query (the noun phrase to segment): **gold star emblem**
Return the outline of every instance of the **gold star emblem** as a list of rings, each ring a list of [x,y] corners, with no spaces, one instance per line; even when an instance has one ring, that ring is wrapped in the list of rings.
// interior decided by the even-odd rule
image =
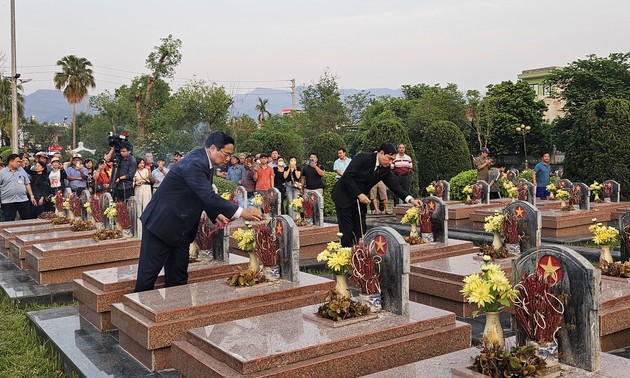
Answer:
[[[561,269],[561,266],[556,265],[555,266],[551,256],[545,256],[540,260],[538,267],[542,271],[543,275],[543,280],[547,280],[549,277],[551,284],[555,284],[558,280],[558,274]],[[548,257],[545,263],[543,263],[544,257]]]
[[[436,205],[435,207],[435,203],[434,201],[430,201],[428,202],[427,203],[428,209],[431,211],[435,211]]]
[[[281,237],[283,233],[283,227],[282,223],[278,221],[276,224],[275,230],[276,232],[277,237]]]
[[[375,237],[374,242],[376,247],[375,250],[376,254],[382,256],[386,254],[387,249],[386,247],[387,243],[385,238],[381,235]]]
[[[515,208],[514,213],[516,217],[516,218],[521,219],[524,217],[524,208],[521,206],[519,206]]]

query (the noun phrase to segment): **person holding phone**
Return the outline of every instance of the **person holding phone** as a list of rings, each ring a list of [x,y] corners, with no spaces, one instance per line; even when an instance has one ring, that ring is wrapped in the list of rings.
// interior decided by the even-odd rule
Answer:
[[[69,182],[69,186],[72,191],[79,194],[86,189],[87,185],[88,172],[87,168],[83,166],[82,156],[79,154],[74,154],[70,165],[66,171],[67,179]]]
[[[303,168],[301,177],[302,187],[303,188],[302,192],[303,194],[304,190],[317,191],[323,198],[323,193],[324,183],[322,179],[326,172],[318,165],[318,155],[312,151],[309,156],[308,164]]]

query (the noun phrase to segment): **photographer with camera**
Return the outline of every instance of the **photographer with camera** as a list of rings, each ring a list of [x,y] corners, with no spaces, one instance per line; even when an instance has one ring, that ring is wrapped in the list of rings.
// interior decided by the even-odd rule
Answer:
[[[477,171],[477,180],[482,180],[488,182],[489,180],[489,168],[494,164],[493,160],[488,158],[489,148],[483,147],[480,151],[480,156],[476,157],[473,162]]]
[[[109,152],[105,155],[104,160],[112,163],[109,192],[115,200],[124,201],[134,195],[134,178],[137,168],[136,162],[132,155],[133,146],[127,139],[127,133],[125,132],[118,136],[110,132],[108,142],[111,148]]]
[[[312,151],[309,156],[308,164],[302,169],[301,181],[303,190],[302,191],[306,190],[317,191],[323,198],[323,193],[324,183],[322,178],[326,172],[318,165],[318,155]]]
[[[85,190],[87,186],[88,172],[87,168],[83,166],[82,156],[75,153],[72,158],[71,164],[66,171],[66,177],[69,183],[69,186],[72,191],[78,194]]]

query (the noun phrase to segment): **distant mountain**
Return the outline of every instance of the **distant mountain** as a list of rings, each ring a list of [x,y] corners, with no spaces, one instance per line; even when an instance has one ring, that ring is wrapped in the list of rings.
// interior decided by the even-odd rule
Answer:
[[[61,123],[66,115],[71,120],[72,109],[64,97],[61,91],[41,89],[25,97],[25,117],[35,115],[38,122]],[[284,108],[291,108],[291,91],[263,88],[257,88],[248,93],[235,95],[235,100],[232,111],[232,115],[246,114],[255,119],[258,117],[254,107],[258,104],[258,97],[268,100],[268,110],[273,114],[280,114]],[[403,97],[401,89],[375,88],[365,89],[376,97],[384,96]],[[98,112],[89,106],[89,95],[77,107],[77,113],[85,111],[90,114],[94,114]],[[342,98],[359,93],[361,89],[341,89]],[[297,87],[297,107],[300,108],[299,103],[300,94],[304,88]]]
[[[71,122],[72,112],[72,108],[64,97],[62,92],[57,90],[52,90],[40,89],[31,94],[25,96],[25,117],[36,116],[38,122],[63,123],[64,117],[68,117],[68,123]],[[81,112],[85,112],[96,115],[97,111],[89,106],[89,95],[80,103],[76,107],[77,114]]]

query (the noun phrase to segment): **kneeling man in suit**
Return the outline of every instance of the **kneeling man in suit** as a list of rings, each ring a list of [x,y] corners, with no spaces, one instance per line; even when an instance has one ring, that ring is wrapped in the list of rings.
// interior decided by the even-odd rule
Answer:
[[[362,153],[354,157],[344,173],[334,186],[332,193],[332,198],[335,204],[337,214],[339,231],[343,234],[341,241],[342,246],[351,247],[361,238],[366,230],[366,221],[367,205],[370,201],[368,195],[371,188],[381,180],[398,197],[408,203],[418,206],[421,204],[406,192],[395,179],[390,167],[397,152],[393,144],[387,143],[381,145],[378,152]]]
[[[220,225],[227,224],[232,220],[240,217],[247,220],[256,221],[262,219],[261,211],[255,207],[241,208],[224,199],[213,191],[212,186],[214,167],[227,162],[234,151],[234,139],[221,132],[214,132],[207,138],[203,147],[191,152],[170,169],[169,173],[160,184],[160,190],[156,192],[142,213],[143,232],[135,292],[152,290],[160,270],[164,267],[166,287],[186,284],[188,279],[189,246],[195,238],[202,211],[205,211],[209,219]]]

